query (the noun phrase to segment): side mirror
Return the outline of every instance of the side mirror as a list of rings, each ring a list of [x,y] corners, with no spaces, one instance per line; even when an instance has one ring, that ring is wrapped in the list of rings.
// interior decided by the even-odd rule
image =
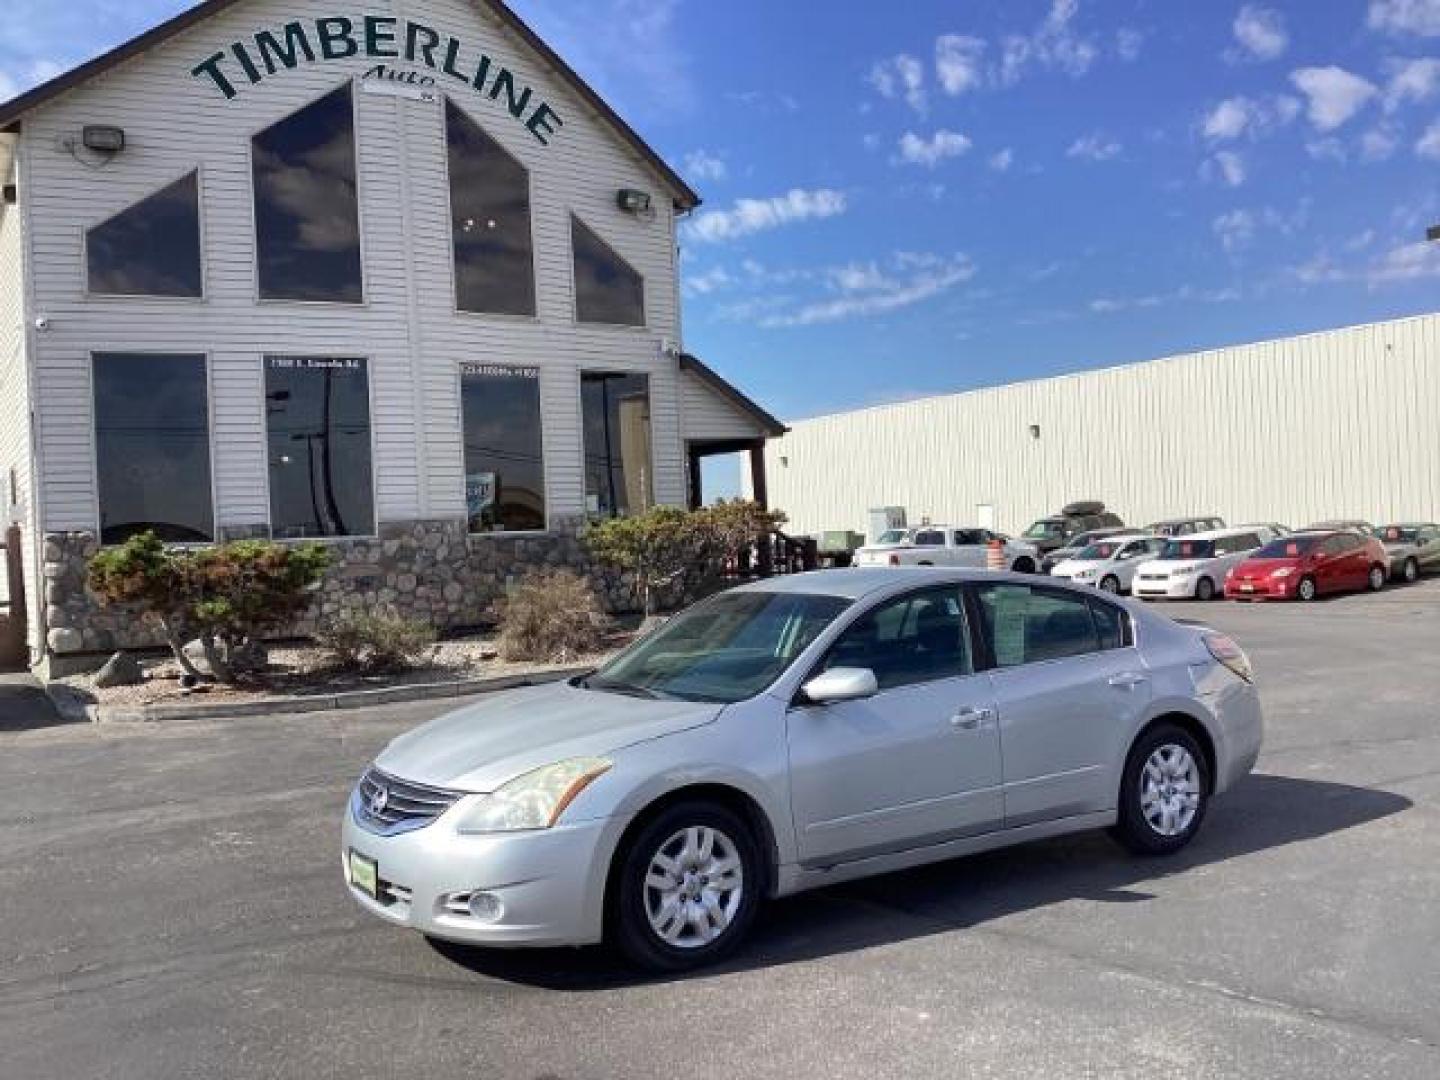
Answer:
[[[874,672],[867,668],[836,667],[828,670],[812,679],[801,688],[802,700],[807,703],[821,705],[865,699],[878,693],[878,683]]]

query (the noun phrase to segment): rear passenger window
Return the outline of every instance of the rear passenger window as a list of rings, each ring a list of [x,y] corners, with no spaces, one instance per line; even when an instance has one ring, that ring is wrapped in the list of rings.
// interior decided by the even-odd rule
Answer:
[[[1020,585],[982,585],[978,589],[984,632],[991,646],[997,666],[1003,668],[1094,653],[1101,648],[1099,632],[1086,597]]]
[[[937,530],[917,531],[911,543],[916,546],[945,546],[945,537],[943,532]]]

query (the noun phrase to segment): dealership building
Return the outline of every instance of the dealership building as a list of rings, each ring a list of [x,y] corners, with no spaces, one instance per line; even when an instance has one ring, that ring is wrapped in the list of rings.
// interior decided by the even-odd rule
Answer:
[[[699,197],[542,41],[499,0],[375,0],[356,10],[321,0],[209,0],[108,54],[0,106],[0,504],[10,539],[0,617],[25,612],[31,663],[50,662],[147,642],[143,627],[96,606],[84,587],[84,563],[96,549],[147,529],[176,544],[257,536],[333,543],[337,554],[321,609],[377,603],[448,626],[476,624],[514,577],[533,567],[586,562],[576,532],[587,518],[699,501],[699,459],[748,449],[763,488],[763,443],[783,426],[682,348],[676,226]]]
[[[1014,533],[1071,501],[1100,499],[1132,525],[1190,515],[1219,515],[1231,523],[1279,522],[1295,527],[1327,519],[1363,519],[1375,523],[1440,520],[1440,315],[1427,315],[794,421],[789,433],[765,446],[769,494],[796,533],[867,529],[872,508],[903,507],[909,521],[978,526]]]

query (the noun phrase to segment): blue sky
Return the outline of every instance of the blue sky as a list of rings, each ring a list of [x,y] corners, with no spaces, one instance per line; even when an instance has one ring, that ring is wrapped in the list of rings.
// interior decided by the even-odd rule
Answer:
[[[1204,0],[915,0],[886,4],[844,0],[517,0],[515,5],[707,198],[683,229],[686,344],[785,419],[1427,310],[1440,298],[1440,247],[1418,242],[1440,209],[1440,0]],[[10,0],[0,31],[0,98],[134,34],[184,6],[167,0]]]

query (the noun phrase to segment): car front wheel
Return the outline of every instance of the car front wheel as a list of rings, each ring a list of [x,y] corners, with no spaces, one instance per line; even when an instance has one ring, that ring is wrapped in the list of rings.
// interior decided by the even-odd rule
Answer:
[[[1297,586],[1297,595],[1301,601],[1311,601],[1315,600],[1318,594],[1318,589],[1314,579],[1308,576],[1301,579]]]
[[[1215,584],[1207,577],[1202,577],[1197,584],[1196,595],[1200,601],[1208,602],[1214,598],[1216,593]]]
[[[1186,846],[1197,833],[1206,812],[1210,785],[1205,757],[1195,738],[1183,728],[1173,723],[1160,723],[1146,731],[1130,750],[1122,780],[1118,818],[1114,833],[1121,843],[1135,853],[1145,855],[1168,855]]]
[[[758,847],[747,824],[727,807],[706,803],[680,803],[665,809],[643,827],[619,857],[617,889],[611,921],[612,942],[629,961],[651,971],[678,972],[716,962],[738,946],[753,921],[764,885]]]
[[[1412,558],[1406,560],[1403,566],[1402,576],[1404,581],[1412,584],[1418,580],[1419,576],[1419,566],[1417,560]]]
[[[1384,589],[1387,582],[1387,572],[1385,568],[1376,564],[1370,569],[1368,580],[1368,587],[1373,592],[1378,592]]]

